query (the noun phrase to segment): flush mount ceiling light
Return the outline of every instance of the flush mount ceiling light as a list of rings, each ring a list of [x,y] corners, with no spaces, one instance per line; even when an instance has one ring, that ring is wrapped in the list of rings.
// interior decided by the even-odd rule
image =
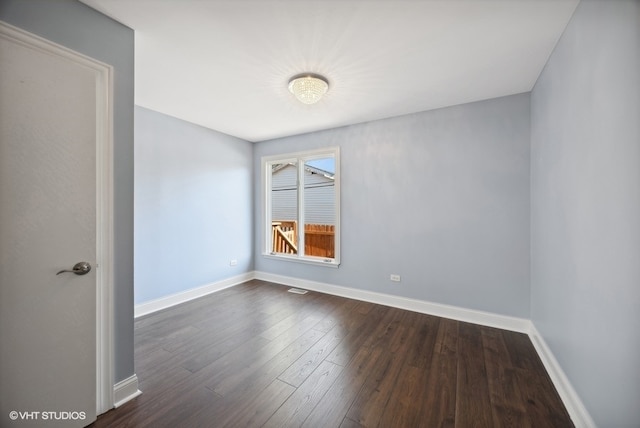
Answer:
[[[319,101],[327,91],[329,86],[327,79],[320,75],[309,73],[304,73],[291,78],[288,85],[289,91],[301,102],[305,104],[313,104]]]

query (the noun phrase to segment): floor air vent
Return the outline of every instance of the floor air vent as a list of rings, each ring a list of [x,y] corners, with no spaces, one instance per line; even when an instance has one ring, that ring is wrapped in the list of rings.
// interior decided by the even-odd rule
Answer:
[[[305,290],[296,288],[290,288],[288,291],[288,292],[298,294],[305,294],[309,291],[307,290]]]

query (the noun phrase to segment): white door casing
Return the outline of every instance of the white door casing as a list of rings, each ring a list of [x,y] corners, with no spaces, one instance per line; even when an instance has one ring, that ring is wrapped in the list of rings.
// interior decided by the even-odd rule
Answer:
[[[0,425],[4,426],[15,419],[23,426],[84,426],[113,406],[112,351],[112,144],[112,67],[0,22],[0,407]],[[82,276],[71,273],[55,274],[81,261],[92,264],[92,271]]]

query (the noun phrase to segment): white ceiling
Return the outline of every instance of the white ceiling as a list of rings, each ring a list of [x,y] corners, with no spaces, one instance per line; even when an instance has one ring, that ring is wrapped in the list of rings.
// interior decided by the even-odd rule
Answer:
[[[530,91],[572,14],[579,0],[421,0],[399,1],[342,0],[83,0],[83,2],[134,29],[136,33],[136,63],[135,100],[138,105],[253,142]],[[289,77],[303,72],[314,72],[326,76],[330,83],[329,93],[318,103],[310,106],[301,104],[286,90]]]

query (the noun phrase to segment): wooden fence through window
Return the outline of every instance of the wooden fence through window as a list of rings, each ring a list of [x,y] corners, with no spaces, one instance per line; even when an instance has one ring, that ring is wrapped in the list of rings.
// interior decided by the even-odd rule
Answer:
[[[305,224],[305,255],[328,258],[335,258],[335,226],[322,224]],[[273,252],[278,253],[293,254],[297,254],[298,229],[296,221],[272,221],[272,234]]]
[[[305,255],[329,258],[335,258],[335,226],[331,225],[315,224],[305,224]]]
[[[274,253],[297,254],[297,221],[272,221],[272,250]]]

